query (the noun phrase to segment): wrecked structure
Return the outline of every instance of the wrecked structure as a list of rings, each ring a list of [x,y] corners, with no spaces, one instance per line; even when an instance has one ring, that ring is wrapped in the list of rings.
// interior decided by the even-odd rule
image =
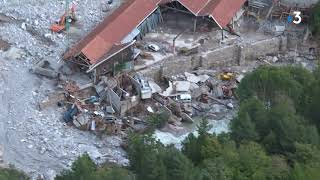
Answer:
[[[237,39],[232,39],[223,46],[214,47],[199,53],[199,46],[203,45],[207,38],[193,39],[198,42],[188,47],[180,48],[176,57],[175,44],[179,36],[188,30],[192,32],[210,32],[213,28],[221,30],[222,40],[217,43],[225,43],[224,39],[230,35],[239,36],[234,29],[236,23],[245,11],[242,7],[246,0],[236,0],[231,3],[227,0],[201,0],[197,1],[187,0],[129,0],[117,9],[84,38],[65,53],[63,57],[65,61],[74,63],[86,72],[93,74],[93,84],[94,90],[89,95],[97,102],[88,102],[96,106],[91,112],[102,112],[94,115],[102,116],[103,120],[107,116],[115,114],[122,117],[134,107],[147,100],[153,101],[154,96],[172,114],[177,111],[175,107],[179,107],[177,116],[192,122],[192,108],[188,103],[199,101],[203,103],[214,102],[221,104],[230,109],[234,108],[233,102],[223,102],[215,98],[230,99],[236,98],[234,91],[236,83],[240,81],[243,75],[236,76],[228,71],[220,71],[226,73],[218,77],[214,75],[201,74],[199,77],[189,72],[199,68],[204,68],[208,69],[216,66],[235,65],[245,65],[245,59],[256,59],[267,54],[272,54],[286,51],[288,46],[288,40],[283,36],[264,39],[254,42],[235,43]],[[191,29],[184,29],[180,32],[175,32],[172,45],[165,48],[152,44],[145,45],[143,40],[165,20],[163,14],[168,11],[186,14],[188,25],[192,24]],[[172,48],[173,52],[169,58],[161,58],[162,62],[152,69],[142,68],[149,79],[131,72],[135,70],[135,58],[139,53],[139,48],[158,52],[162,48],[165,53]],[[250,8],[258,8],[271,7],[268,14],[272,13],[272,1],[262,1],[252,0],[247,4]],[[213,83],[205,85],[210,76],[215,79],[221,79],[231,83]],[[165,82],[169,87],[161,88],[152,80]],[[174,74],[184,73],[184,78],[170,79]],[[82,109],[75,101],[73,108]],[[165,101],[175,102],[173,106],[169,106]],[[145,52],[142,56],[154,56]],[[179,54],[186,57],[190,56],[192,58],[180,58]],[[72,114],[72,109],[68,109],[68,113]],[[75,121],[72,115],[68,119]],[[106,109],[112,109],[111,114]],[[158,78],[153,76],[159,74]],[[182,112],[186,115],[181,116]]]
[[[260,65],[270,65],[293,64],[311,68],[319,48],[306,40],[308,47],[301,44],[301,40],[306,38],[297,35],[296,30],[304,34],[305,23],[298,26],[288,26],[286,18],[290,10],[296,10],[294,2],[289,6],[280,6],[279,11],[277,2],[268,19],[265,15],[272,6],[272,0],[252,0],[250,6],[246,2],[242,8],[246,11],[240,21],[234,22],[242,13],[241,8],[235,8],[234,18],[230,20],[229,15],[231,6],[241,1],[177,0],[158,1],[154,0],[136,1],[128,0],[121,6],[123,1],[115,0],[112,5],[108,5],[106,0],[77,1],[77,13],[78,21],[70,27],[70,31],[55,33],[50,32],[49,28],[63,13],[66,5],[61,1],[11,0],[5,2],[0,0],[0,26],[1,88],[0,92],[2,96],[0,124],[6,128],[1,132],[8,137],[1,142],[4,147],[4,161],[10,163],[33,174],[45,174],[53,170],[58,172],[81,154],[88,151],[98,163],[108,161],[126,165],[128,161],[120,146],[121,139],[127,131],[143,129],[149,116],[163,110],[171,116],[164,130],[160,129],[163,133],[177,135],[193,132],[196,128],[198,118],[205,117],[220,131],[213,131],[217,133],[228,129],[228,124],[237,110],[238,103],[233,92],[238,81],[248,72]],[[79,65],[83,70],[96,75],[96,81],[62,63],[57,63],[66,49],[83,37],[96,26],[98,21],[102,23],[82,41],[82,45],[66,59],[67,63]],[[253,19],[251,5],[262,6],[258,2],[267,2],[261,9],[266,12]],[[143,81],[136,83],[133,72],[121,74],[124,69],[140,72],[144,76]],[[239,36],[228,33],[229,27],[222,24],[221,18],[226,18]],[[201,12],[213,5],[215,1],[218,9],[212,11],[213,18]],[[68,127],[61,117],[74,118],[68,123],[74,127]],[[221,42],[221,29],[218,25],[223,25],[225,42]],[[274,26],[281,26],[279,34],[273,33]],[[172,143],[171,139],[163,135],[162,140]],[[142,50],[137,59],[133,60],[137,55],[136,49]],[[110,20],[103,24],[104,16]],[[156,45],[153,49],[149,48],[150,43]],[[223,78],[232,80],[220,80],[221,72]],[[48,14],[47,9],[56,9]],[[82,132],[76,129],[87,130],[91,132]],[[152,95],[150,99],[150,90],[147,86],[151,87]],[[138,90],[142,84],[144,91]],[[178,36],[183,30],[189,30]],[[235,77],[229,77],[231,71]],[[226,7],[220,7],[227,2]],[[294,30],[289,36],[289,30]],[[78,110],[75,116],[75,106]],[[103,131],[103,138],[99,138]],[[288,0],[280,2],[293,2]]]
[[[195,32],[198,18],[206,19],[212,23],[216,23],[221,30],[228,27],[229,23],[233,24],[241,15],[244,12],[240,9],[245,2],[245,0],[236,0],[231,3],[227,0],[203,0],[199,1],[187,0],[129,0],[116,10],[113,14],[109,16],[90,33],[73,47],[64,54],[63,59],[74,62],[86,70],[87,73],[92,72],[97,76],[109,73],[113,74],[120,69],[132,69],[134,53],[133,47],[135,40],[140,39],[147,33],[154,29],[162,20],[161,9],[172,9],[193,15],[194,27]]]

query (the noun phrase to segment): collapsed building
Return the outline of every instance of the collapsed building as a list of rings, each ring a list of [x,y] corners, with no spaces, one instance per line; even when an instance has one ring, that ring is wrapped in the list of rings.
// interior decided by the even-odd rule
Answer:
[[[191,14],[194,18],[190,19],[194,22],[194,31],[196,30],[197,24],[197,20],[205,19],[217,26],[222,30],[227,28],[231,28],[234,23],[243,13],[242,7],[246,0],[217,0],[200,0],[196,1],[192,0],[129,0],[123,4],[109,16],[104,19],[100,24],[85,37],[63,55],[63,59],[69,62],[73,62],[83,69],[88,73],[94,74],[95,79],[102,75],[109,74],[113,74],[125,69],[132,69],[135,55],[133,46],[136,40],[142,39],[145,34],[155,29],[158,24],[163,21],[162,15],[162,11],[166,9],[171,9],[182,12]]]

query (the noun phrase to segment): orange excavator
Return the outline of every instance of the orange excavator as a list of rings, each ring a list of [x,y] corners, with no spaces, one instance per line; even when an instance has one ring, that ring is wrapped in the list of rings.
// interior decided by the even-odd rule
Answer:
[[[67,26],[67,24],[72,24],[76,22],[75,7],[76,6],[72,6],[70,9],[61,16],[59,21],[52,25],[51,24],[50,30],[53,32],[59,33],[65,30],[66,30]]]

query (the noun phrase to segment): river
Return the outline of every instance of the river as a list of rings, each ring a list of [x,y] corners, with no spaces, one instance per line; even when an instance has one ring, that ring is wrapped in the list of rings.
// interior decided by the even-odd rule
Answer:
[[[197,130],[197,125],[201,122],[201,118],[197,117],[199,118],[194,118],[195,122],[192,124],[183,124],[183,126],[186,131],[185,133],[179,134],[178,134],[174,132],[170,132],[158,130],[155,131],[154,136],[157,139],[165,145],[173,144],[179,149],[181,149],[181,142],[191,133],[192,133],[196,136],[198,135]],[[209,119],[210,130],[207,132],[212,133],[219,134],[225,132],[229,132],[230,128],[229,126],[232,119],[235,115],[236,111],[233,110],[228,113],[226,113],[224,118],[219,120]]]

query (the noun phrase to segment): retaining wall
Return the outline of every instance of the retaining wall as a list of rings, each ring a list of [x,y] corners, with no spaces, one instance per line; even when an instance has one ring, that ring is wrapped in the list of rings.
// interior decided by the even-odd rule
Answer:
[[[210,51],[192,56],[178,57],[179,59],[175,56],[170,57],[164,60],[141,71],[145,76],[150,77],[156,80],[161,80],[161,78],[165,76],[169,76],[193,70],[199,67],[207,68],[214,67],[220,67],[235,65],[242,65],[245,61],[249,61],[256,60],[260,56],[271,54],[276,54],[287,50],[287,37],[274,37],[274,38],[263,40],[248,44],[236,44],[223,47]]]

